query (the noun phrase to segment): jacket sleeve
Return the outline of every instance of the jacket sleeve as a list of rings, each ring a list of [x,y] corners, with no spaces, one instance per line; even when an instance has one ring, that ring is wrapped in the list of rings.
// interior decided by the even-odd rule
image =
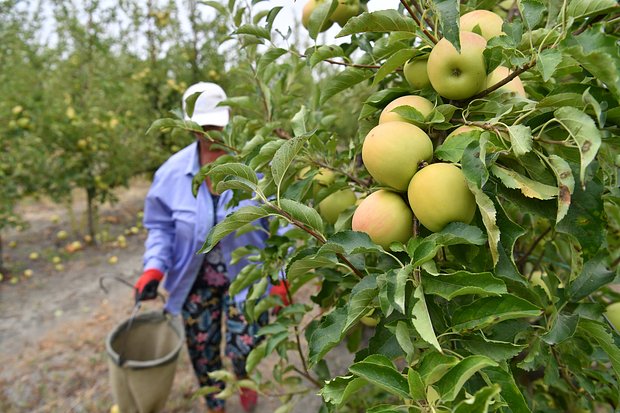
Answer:
[[[148,230],[148,234],[145,244],[144,265],[144,269],[156,268],[165,274],[171,267],[175,229],[172,212],[165,200],[166,191],[163,188],[161,177],[156,174],[154,181],[146,197],[144,211],[144,226]]]

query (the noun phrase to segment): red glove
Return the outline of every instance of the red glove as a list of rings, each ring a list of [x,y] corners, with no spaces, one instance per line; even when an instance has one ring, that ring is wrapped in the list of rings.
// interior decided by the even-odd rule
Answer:
[[[156,269],[146,269],[143,273],[139,278],[134,286],[135,294],[135,298],[136,302],[153,299],[157,297],[157,291],[159,284],[162,279],[164,275],[160,270]]]
[[[283,302],[284,306],[290,305],[290,303],[287,292],[289,285],[288,281],[284,280],[280,280],[279,284],[271,286],[270,295],[279,296]],[[277,315],[281,308],[282,307],[278,306],[273,309],[273,313]]]

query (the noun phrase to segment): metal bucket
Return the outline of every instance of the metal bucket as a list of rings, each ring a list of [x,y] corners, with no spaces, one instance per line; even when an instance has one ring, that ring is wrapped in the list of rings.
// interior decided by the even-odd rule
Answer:
[[[119,407],[120,413],[156,413],[163,409],[171,390],[179,353],[184,344],[184,330],[180,319],[158,311],[152,311],[133,316],[116,326],[106,339],[106,349],[108,356],[109,376],[115,402]]]

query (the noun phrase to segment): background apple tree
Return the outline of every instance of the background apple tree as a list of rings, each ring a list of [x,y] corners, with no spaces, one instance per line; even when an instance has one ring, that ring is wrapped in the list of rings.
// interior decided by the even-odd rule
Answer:
[[[257,205],[238,209],[212,230],[202,251],[206,251],[230,232],[246,230],[257,219],[270,217],[272,237],[266,250],[239,249],[235,256],[251,255],[252,262],[231,285],[231,294],[251,285],[247,309],[250,317],[281,303],[273,297],[258,300],[280,271],[286,274],[292,304],[279,312],[275,321],[261,331],[266,341],[249,356],[249,372],[268,355],[279,358],[272,377],[253,376],[254,381],[237,382],[228,375],[224,398],[240,386],[251,386],[282,397],[281,413],[290,410],[300,392],[319,392],[323,399],[321,411],[416,412],[547,412],[616,411],[620,405],[620,336],[606,307],[620,298],[610,285],[618,282],[620,203],[618,183],[620,108],[619,8],[614,0],[526,1],[509,2],[401,0],[399,9],[368,12],[358,9],[350,19],[338,19],[344,44],[324,44],[320,31],[330,26],[339,0],[312,2],[312,11],[304,22],[314,43],[309,48],[283,47],[289,35],[271,29],[280,7],[264,10],[231,0],[227,6],[207,1],[227,23],[243,59],[234,71],[246,74],[246,82],[233,86],[228,103],[237,115],[221,135],[209,135],[232,153],[204,169],[195,182],[210,176],[220,190],[233,189],[236,200],[253,197]],[[364,141],[386,104],[403,95],[420,95],[434,104],[429,112],[404,104],[393,109],[404,121],[417,125],[432,138],[433,155],[420,166],[442,162],[458,165],[477,207],[472,222],[454,222],[433,233],[414,218],[406,240],[379,245],[366,233],[352,230],[355,199],[339,203],[335,211],[322,204],[331,196],[352,190],[359,200],[384,187],[369,174],[360,158]],[[419,88],[406,81],[402,70],[409,60],[424,60],[441,39],[464,49],[468,45],[459,36],[459,16],[476,9],[490,9],[503,18],[502,35],[489,38],[484,51],[485,71],[489,74],[500,66],[510,69],[465,98],[448,99],[427,85]],[[346,371],[334,371],[326,360],[332,348],[345,345],[354,355]],[[199,130],[197,125],[170,118],[157,120],[151,129]],[[525,93],[502,87],[519,76]],[[298,290],[311,285],[311,300],[298,300]],[[462,125],[474,127],[447,141],[447,135]],[[291,226],[284,235],[275,235],[279,227]],[[470,30],[483,35],[482,22]],[[428,73],[441,69],[428,63]],[[308,311],[321,316],[307,319]]]

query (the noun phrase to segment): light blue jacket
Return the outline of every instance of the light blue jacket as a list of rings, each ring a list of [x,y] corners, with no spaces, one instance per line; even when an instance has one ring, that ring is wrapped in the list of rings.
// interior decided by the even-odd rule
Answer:
[[[211,228],[238,207],[253,204],[250,200],[241,201],[240,205],[231,209],[225,207],[232,197],[230,189],[221,195],[215,212],[210,192],[203,181],[196,198],[192,193],[192,179],[200,171],[197,141],[194,142],[169,158],[157,171],[145,201],[144,214],[144,225],[148,230],[148,236],[145,243],[144,269],[156,268],[166,274],[162,285],[170,294],[164,309],[175,315],[180,313],[183,304],[194,282],[203,260],[204,255],[196,253],[202,246]],[[267,235],[264,231],[251,231],[237,237],[234,232],[220,241],[227,268],[228,277],[232,281],[249,262],[243,258],[234,264],[230,264],[231,254],[238,247],[251,245],[263,249]],[[247,297],[247,289],[235,296],[235,301],[240,302]]]

